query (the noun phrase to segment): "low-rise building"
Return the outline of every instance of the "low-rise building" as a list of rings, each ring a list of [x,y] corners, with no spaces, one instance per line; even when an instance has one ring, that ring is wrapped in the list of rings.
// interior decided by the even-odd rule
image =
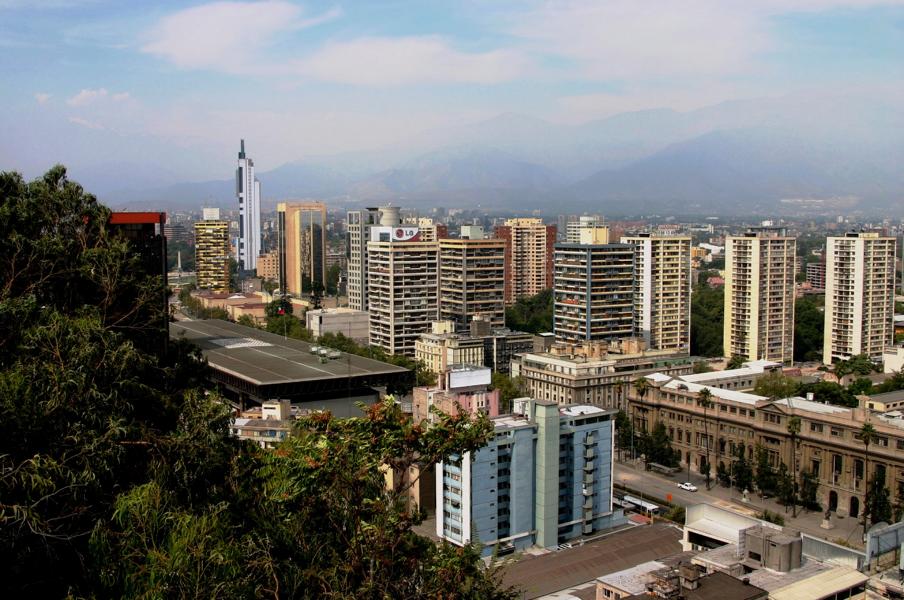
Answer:
[[[367,344],[369,336],[369,313],[365,311],[355,310],[348,308],[340,307],[309,310],[305,313],[306,327],[311,331],[315,338],[319,337],[326,333],[342,334],[361,344]]]
[[[243,416],[234,419],[231,428],[232,434],[242,440],[250,440],[264,448],[273,448],[290,435],[294,418],[290,400],[277,400],[262,403],[259,413],[255,413],[255,416]]]
[[[242,304],[231,304],[227,305],[226,310],[231,320],[236,321],[245,316],[249,317],[256,325],[260,325],[266,323],[266,310],[267,304],[260,302],[249,302]]]
[[[758,380],[765,375],[775,372],[782,373],[782,363],[764,360],[744,362],[740,368],[685,375],[678,376],[683,381],[722,389],[737,390],[751,390],[755,387]]]
[[[553,548],[563,542],[624,523],[624,515],[612,504],[614,411],[586,405],[560,406],[551,402],[523,399],[516,402],[517,414],[493,418],[494,434],[485,446],[476,451],[453,456],[436,467],[436,534],[454,545],[476,544],[485,557],[496,551],[504,553],[534,546]]]
[[[439,374],[446,370],[450,365],[461,364],[483,365],[501,373],[509,373],[511,360],[515,355],[534,350],[534,336],[528,333],[513,331],[506,328],[493,328],[488,320],[477,317],[471,321],[470,333],[455,333],[455,324],[446,320],[434,323],[430,333],[422,334],[415,345],[415,358],[423,363],[429,371]]]
[[[432,421],[434,416],[430,411],[431,407],[446,414],[456,415],[460,410],[472,414],[483,413],[491,417],[499,416],[499,405],[500,393],[498,389],[490,391],[491,371],[488,367],[469,365],[453,365],[440,375],[438,385],[413,388],[412,418],[417,423],[426,420]]]
[[[899,346],[888,347],[884,350],[882,358],[883,364],[883,373],[890,374],[900,372],[904,369],[904,345]]]

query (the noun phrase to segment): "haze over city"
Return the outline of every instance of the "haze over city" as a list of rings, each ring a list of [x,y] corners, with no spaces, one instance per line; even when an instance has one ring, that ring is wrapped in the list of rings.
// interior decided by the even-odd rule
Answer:
[[[137,4],[89,0],[22,2],[0,2],[2,58],[0,165],[34,176],[57,161],[112,206],[143,206],[163,198],[167,208],[188,207],[203,201],[228,205],[235,140],[245,137],[257,160],[265,207],[285,198],[312,196],[349,201],[387,201],[537,208],[554,201],[574,208],[629,215],[633,210],[660,211],[677,202],[701,212],[784,211],[794,199],[817,200],[828,212],[842,208],[879,214],[899,205],[904,191],[904,118],[903,3],[892,1],[689,2],[597,2],[331,3],[283,1]]]

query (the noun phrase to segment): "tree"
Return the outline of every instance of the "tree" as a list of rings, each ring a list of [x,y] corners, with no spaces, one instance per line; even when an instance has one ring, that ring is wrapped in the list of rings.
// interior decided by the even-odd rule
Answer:
[[[704,361],[697,361],[693,363],[692,372],[695,373],[702,373],[711,372],[712,370],[708,362]]]
[[[634,380],[633,385],[635,391],[641,400],[644,399],[646,394],[650,387],[649,380],[645,377],[640,377]]]
[[[824,315],[819,305],[814,299],[805,296],[796,300],[795,304],[794,335],[794,361],[817,361],[822,359],[824,328]]]
[[[617,413],[615,418],[616,436],[616,443],[618,451],[623,455],[624,451],[633,447],[634,437],[634,431],[633,426],[628,416],[625,411],[620,409]]]
[[[268,319],[274,317],[286,315],[290,316],[293,315],[294,308],[291,302],[287,296],[283,295],[272,300],[265,308],[265,315]]]
[[[716,477],[720,484],[724,487],[731,487],[731,473],[729,469],[725,465],[725,463],[720,461],[717,467]]]
[[[736,354],[731,356],[726,366],[727,369],[737,369],[742,367],[744,362],[744,357]]]
[[[754,393],[758,395],[767,397],[773,400],[777,400],[794,396],[798,389],[799,385],[796,380],[785,376],[779,371],[772,371],[759,379],[756,383],[754,389]]]
[[[691,299],[691,354],[695,356],[714,357],[723,357],[724,288],[711,288],[706,285],[697,285],[694,290]]]
[[[865,475],[867,479],[865,483],[865,489],[870,490],[869,471],[869,446],[878,440],[878,434],[874,426],[870,423],[864,423],[855,436],[857,440],[864,444]],[[867,525],[867,517],[870,513],[870,507],[869,498],[866,498],[864,505],[862,526],[863,524],[863,535],[866,535]]]
[[[839,379],[852,374],[862,376],[867,376],[880,370],[880,365],[876,364],[867,354],[860,354],[849,359],[837,362],[834,367],[834,373]]]
[[[745,445],[742,443],[735,447],[735,459],[732,465],[732,475],[736,488],[742,491],[751,489],[753,484],[753,470],[748,460]]]
[[[670,439],[666,427],[662,422],[658,422],[650,433],[645,432],[641,434],[641,448],[646,457],[646,463],[655,463],[671,467],[677,467],[680,461],[678,456],[678,452],[672,449]]]
[[[327,270],[326,279],[326,291],[327,295],[337,296],[339,292],[339,288],[338,287],[340,278],[342,273],[342,269],[340,265],[334,264]]]
[[[891,522],[893,514],[893,508],[891,503],[889,490],[883,481],[875,477],[873,477],[868,488],[868,492],[865,496],[864,509],[864,514],[868,514],[871,526],[882,522]]]
[[[704,435],[705,457],[705,465],[704,470],[706,489],[710,489],[711,474],[710,459],[710,447],[708,431],[708,422],[707,413],[708,409],[714,406],[712,399],[712,394],[708,388],[704,387],[698,394],[698,404],[704,409]]]
[[[509,329],[537,334],[552,331],[553,327],[553,297],[552,290],[544,290],[534,296],[518,298],[514,305],[506,309],[505,322]]]
[[[804,384],[799,385],[796,393],[801,396],[805,396],[809,393],[813,394],[816,400],[839,406],[858,407],[858,402],[855,396],[848,390],[837,383],[825,381],[819,381],[814,383]]]
[[[818,477],[812,471],[806,470],[801,472],[801,478],[799,498],[801,505],[809,510],[818,511],[822,509],[817,499],[818,485]]]
[[[796,477],[797,473],[797,447],[798,439],[801,429],[801,418],[796,416],[792,416],[788,418],[787,426],[787,430],[790,436],[790,458],[792,486],[791,494],[792,510],[792,516],[796,517],[796,499],[798,494]]]
[[[786,507],[786,512],[789,505],[796,506],[796,491],[794,481],[791,474],[786,464],[783,461],[779,466],[776,476],[776,492],[780,502]]]
[[[245,314],[240,316],[237,320],[238,324],[248,327],[257,328],[257,324],[254,319],[254,318],[249,315]]]
[[[764,447],[757,445],[755,449],[756,467],[754,479],[757,487],[761,495],[774,495],[777,490],[777,473],[770,463],[769,453]]]
[[[491,376],[491,389],[498,389],[500,392],[500,412],[505,413],[510,412],[512,408],[512,401],[521,396],[520,382],[517,377],[514,379],[505,374],[494,371]]]

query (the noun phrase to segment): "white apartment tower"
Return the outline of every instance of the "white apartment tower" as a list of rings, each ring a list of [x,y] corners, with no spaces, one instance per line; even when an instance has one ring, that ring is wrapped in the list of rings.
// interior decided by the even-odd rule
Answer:
[[[375,226],[397,227],[402,224],[398,207],[385,207],[381,209],[371,207],[347,212],[347,267],[348,271],[347,290],[349,309],[368,311],[368,292],[367,249],[371,234],[371,228]]]
[[[895,237],[884,237],[875,232],[851,232],[843,236],[827,238],[826,249],[825,281],[826,285],[823,362],[828,365],[838,360],[845,360],[864,353],[874,359],[881,359],[884,348],[894,343],[894,308],[896,241]]]
[[[741,236],[726,237],[726,261],[724,307],[723,352],[728,357],[739,355],[745,360],[763,359],[789,364],[793,359],[796,239],[786,235],[783,229],[771,227],[752,228]]]
[[[635,250],[634,273],[634,319],[635,335],[643,338],[648,349],[690,353],[691,293],[691,238],[685,236],[643,233],[621,238],[621,243],[634,245]]]
[[[240,231],[236,249],[238,261],[242,268],[246,270],[256,269],[258,256],[261,249],[260,196],[260,183],[255,176],[253,159],[246,157],[244,141],[242,138],[236,173],[236,190],[240,211],[239,225]]]
[[[585,229],[593,229],[605,227],[603,218],[597,215],[587,216],[589,215],[583,215],[574,220],[567,221],[566,228],[566,243],[589,243],[587,242],[582,242],[581,232]],[[593,243],[609,243],[607,240]]]

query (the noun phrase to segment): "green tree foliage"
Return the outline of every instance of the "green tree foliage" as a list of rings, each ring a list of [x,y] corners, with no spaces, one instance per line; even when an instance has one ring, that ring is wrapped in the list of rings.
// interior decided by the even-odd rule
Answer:
[[[757,517],[763,520],[780,526],[784,526],[785,522],[784,516],[778,513],[766,509]]]
[[[711,288],[706,285],[699,285],[693,291],[691,301],[691,354],[697,356],[714,357],[723,356],[724,288]]]
[[[270,318],[288,315],[289,316],[293,316],[294,308],[291,302],[287,296],[281,296],[270,301],[265,308],[265,315],[268,319]]]
[[[756,469],[754,478],[754,482],[761,495],[775,495],[778,487],[778,477],[776,472],[769,462],[769,455],[765,448],[758,446],[755,449]]]
[[[634,435],[634,429],[629,417],[623,410],[619,410],[616,415],[615,421],[616,433],[616,446],[623,456],[625,452],[630,452],[632,447],[632,442]]]
[[[873,386],[868,393],[875,394],[884,393],[904,389],[904,371],[899,371],[880,384]]]
[[[334,264],[327,270],[326,277],[326,294],[329,295],[334,296],[338,295],[338,284],[342,273],[342,269],[340,265]]]
[[[743,357],[739,355],[735,354],[728,360],[726,367],[728,369],[737,369],[742,367],[745,361]]]
[[[240,315],[236,322],[241,325],[248,327],[257,328],[257,324],[254,319],[254,318],[246,314],[242,314],[244,315]]]
[[[692,372],[696,374],[703,373],[711,372],[713,370],[707,361],[697,361],[693,363]]]
[[[818,511],[822,509],[817,499],[818,487],[818,477],[812,471],[806,470],[801,472],[800,478],[799,495],[799,501],[802,506],[809,510]]]
[[[160,346],[161,281],[144,271],[130,246],[107,230],[108,211],[56,168],[28,185],[17,175],[0,173],[0,280],[0,558],[5,566],[4,598],[118,597],[476,598],[511,598],[472,548],[457,548],[418,537],[411,528],[424,514],[405,507],[402,489],[385,490],[382,465],[404,470],[417,459],[429,463],[480,447],[492,430],[486,418],[440,416],[439,425],[427,431],[409,421],[391,401],[376,404],[362,418],[339,420],[323,413],[300,420],[295,436],[272,452],[229,435],[229,407],[203,390],[205,367],[197,350],[178,340]]]
[[[191,295],[192,288],[188,287],[183,287],[179,294],[179,299],[182,305],[182,311],[194,318],[201,319],[219,319],[228,320],[228,314],[225,309],[218,307],[207,308],[203,306],[201,300]]]
[[[869,491],[866,495],[864,508],[865,514],[869,516],[870,525],[874,525],[881,522],[888,523],[892,521],[893,511],[889,490],[885,483],[879,479],[874,477],[871,481],[869,487]]]
[[[731,487],[731,473],[728,467],[723,462],[719,462],[716,472],[716,476],[719,483],[724,487]]]
[[[545,290],[534,296],[519,298],[514,305],[506,309],[506,325],[513,330],[534,333],[551,332],[553,327],[553,297],[552,290]]]
[[[868,355],[863,354],[852,357],[851,359],[837,362],[834,367],[834,372],[837,377],[841,378],[851,374],[862,376],[867,376],[882,369],[880,365],[872,361]]]
[[[824,330],[824,316],[819,304],[814,298],[805,296],[796,300],[795,307],[794,340],[794,361],[818,361],[822,359]]]
[[[773,371],[760,378],[755,385],[754,389],[754,393],[758,395],[773,399],[781,399],[796,395],[799,386],[797,381],[789,377],[784,376],[780,371]]]
[[[491,376],[491,389],[498,389],[500,392],[500,412],[504,413],[510,412],[512,405],[514,399],[522,396],[521,389],[521,382],[516,378],[512,378],[505,374],[494,371]]]
[[[656,424],[651,432],[643,432],[640,437],[640,450],[646,457],[646,463],[655,463],[671,467],[677,467],[680,463],[680,453],[671,447],[671,441],[664,423],[660,422]]]
[[[181,255],[181,263],[183,271],[195,271],[195,250],[193,246],[183,241],[179,241],[167,240],[167,271],[174,271]]]
[[[732,465],[731,471],[735,487],[742,491],[752,489],[754,479],[753,470],[748,459],[745,445],[742,443],[735,447],[734,457],[735,459]]]
[[[858,404],[856,397],[846,388],[834,382],[822,381],[800,385],[797,390],[797,395],[804,396],[808,393],[813,393],[816,401],[823,402],[839,406],[856,407]]]

